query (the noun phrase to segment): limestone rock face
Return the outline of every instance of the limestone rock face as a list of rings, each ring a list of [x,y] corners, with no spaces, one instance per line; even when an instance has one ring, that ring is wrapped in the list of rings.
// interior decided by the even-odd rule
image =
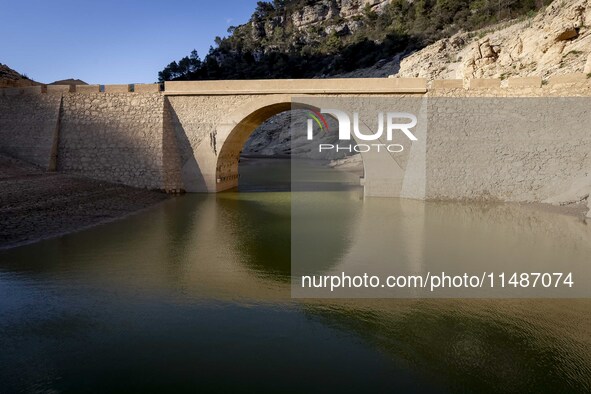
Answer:
[[[338,133],[320,133],[315,138],[315,142],[311,142],[304,138],[293,140],[292,137],[291,127],[295,127],[300,130],[305,129],[305,125],[306,117],[297,114],[300,113],[306,114],[306,111],[296,110],[289,112],[283,112],[269,119],[257,128],[250,137],[243,148],[243,154],[248,155],[281,156],[295,154],[299,157],[303,157],[315,159],[341,159],[350,155],[352,153],[346,151],[334,152],[335,151],[321,153],[317,151],[317,143],[332,144],[339,144]],[[332,117],[327,117],[327,121],[330,129],[335,130],[339,128],[336,122]]]
[[[583,73],[587,74],[591,73],[591,53],[590,53],[587,58],[587,60],[584,69]]]
[[[551,75],[575,72],[591,73],[591,0],[555,0],[552,4],[532,18],[520,21],[503,23],[480,31],[469,33],[461,32],[448,39],[441,40],[405,58],[401,63],[398,77],[424,77],[432,79],[447,78],[467,79],[472,78],[499,77],[538,75],[544,77]]]
[[[255,13],[248,23],[250,38],[254,41],[264,41],[272,40],[278,35],[283,34],[284,29],[295,28],[288,40],[298,44],[307,44],[324,39],[333,33],[339,38],[352,35],[364,26],[363,16],[368,10],[378,13],[382,12],[384,7],[393,0],[317,0],[296,8],[285,8],[285,13],[269,18],[260,18]],[[261,46],[260,54],[280,50],[280,46],[267,43]],[[216,57],[219,63],[224,60]],[[242,25],[235,28],[240,30]],[[256,51],[253,55],[257,57]]]
[[[391,0],[324,0],[312,5],[304,6],[303,8],[291,15],[292,21],[295,27],[300,28],[311,25],[317,24],[321,22],[332,18],[339,17],[345,19],[347,24],[355,25],[355,21],[349,21],[348,19],[361,14],[368,5],[371,9],[378,12]],[[351,25],[347,27],[351,30]]]

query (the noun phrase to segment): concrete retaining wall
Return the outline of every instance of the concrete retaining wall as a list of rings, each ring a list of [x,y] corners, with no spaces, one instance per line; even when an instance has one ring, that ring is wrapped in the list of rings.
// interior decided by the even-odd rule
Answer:
[[[505,201],[541,201],[556,195],[569,188],[573,181],[591,172],[591,134],[585,125],[591,124],[591,98],[502,98],[475,98],[430,98],[426,157],[427,179],[426,197],[430,199],[489,199]]]

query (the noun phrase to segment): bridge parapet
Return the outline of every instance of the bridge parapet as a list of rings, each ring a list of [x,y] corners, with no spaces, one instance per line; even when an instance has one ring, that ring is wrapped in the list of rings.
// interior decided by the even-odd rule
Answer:
[[[460,79],[438,79],[430,81],[424,78],[351,78],[305,79],[245,80],[181,81],[168,81],[162,84],[54,85],[43,85],[27,87],[14,87],[0,88],[0,96],[11,96],[25,94],[62,94],[69,93],[90,94],[101,93],[116,94],[161,93],[166,96],[189,95],[213,96],[218,95],[260,95],[279,94],[302,95],[316,94],[337,95],[368,94],[422,94],[445,91],[474,91],[480,94],[493,90],[501,92],[520,91],[524,89],[543,89],[550,90],[576,85],[591,85],[590,75],[579,73],[570,73],[543,79],[539,76],[521,77],[514,77],[507,79],[492,78]]]
[[[246,94],[291,94],[295,95],[302,94],[384,94],[407,93],[427,93],[427,80],[423,78],[336,78],[332,79],[296,79],[274,80],[235,80],[213,81],[165,81],[164,95],[191,95],[195,94],[204,95],[222,95],[231,94],[235,95]]]

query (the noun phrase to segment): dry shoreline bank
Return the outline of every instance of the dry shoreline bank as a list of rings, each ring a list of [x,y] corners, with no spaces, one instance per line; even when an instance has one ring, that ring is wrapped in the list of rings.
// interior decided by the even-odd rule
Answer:
[[[168,199],[168,195],[160,192],[145,190],[59,173],[49,173],[33,165],[8,157],[0,155],[0,250],[12,248],[55,237],[121,218],[140,211]]]

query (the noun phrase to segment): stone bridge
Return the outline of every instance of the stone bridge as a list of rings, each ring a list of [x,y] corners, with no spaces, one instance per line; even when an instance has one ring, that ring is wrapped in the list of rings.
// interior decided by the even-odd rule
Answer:
[[[315,104],[319,97],[334,97],[343,98],[364,95],[371,91],[371,95],[398,96],[423,95],[426,91],[425,79],[320,79],[318,80],[281,80],[166,82],[164,94],[166,115],[170,118],[168,124],[174,128],[174,134],[178,141],[187,138],[189,142],[181,149],[182,161],[181,169],[183,188],[188,191],[209,192],[228,190],[238,185],[238,160],[243,147],[252,132],[266,120],[279,113],[296,108],[308,108],[320,111]],[[379,173],[369,168],[366,162],[366,169],[370,174]],[[368,184],[372,184],[371,175]]]
[[[363,155],[365,195],[439,199],[492,199],[516,201],[541,201],[562,191],[591,170],[591,135],[581,130],[580,124],[591,124],[591,115],[580,100],[588,104],[591,93],[591,82],[583,73],[555,77],[548,81],[536,78],[431,81],[401,78],[166,82],[163,89],[157,84],[131,85],[46,86],[0,89],[0,152],[55,170],[138,187],[170,191],[217,192],[235,187],[238,182],[238,159],[244,143],[258,126],[273,115],[292,109],[292,105],[315,109],[319,99],[376,98],[415,100],[422,117],[419,140],[405,147],[405,154],[392,165],[392,155]],[[541,100],[560,96],[550,104],[559,116],[551,120]],[[518,123],[507,129],[507,115]]]

